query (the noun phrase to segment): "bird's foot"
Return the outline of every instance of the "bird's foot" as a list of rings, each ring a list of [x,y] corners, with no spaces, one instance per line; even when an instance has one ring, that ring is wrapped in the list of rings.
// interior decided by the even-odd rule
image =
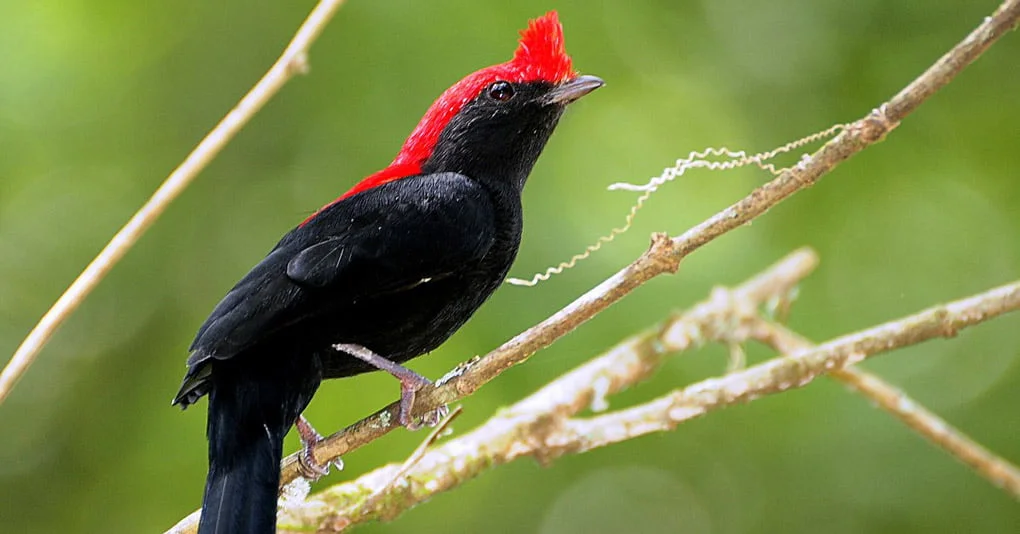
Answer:
[[[433,385],[432,381],[414,371],[375,353],[364,346],[353,344],[338,344],[333,347],[339,351],[347,353],[367,363],[380,370],[386,371],[400,381],[401,389],[401,394],[398,417],[398,423],[410,430],[418,430],[423,424],[432,427],[439,423],[449,412],[449,408],[446,405],[424,414],[420,423],[413,419],[413,409],[416,393],[424,387]]]
[[[295,427],[299,435],[302,445],[302,450],[298,458],[298,469],[304,479],[314,481],[329,474],[330,465],[335,465],[339,470],[343,470],[344,466],[342,459],[338,458],[323,465],[315,458],[313,448],[324,439],[314,428],[302,414],[295,422]]]
[[[450,406],[445,404],[428,412],[423,416],[422,420],[423,424],[431,428],[437,425],[450,414]]]
[[[417,391],[428,385],[432,385],[431,381],[409,369],[403,368],[409,374],[405,376],[394,375],[400,380],[401,390],[399,409],[398,422],[407,429],[413,431],[420,429],[424,425],[435,426],[448,411],[447,407],[431,411],[423,415],[420,422],[413,419],[413,409]],[[436,413],[442,410],[446,410],[444,414]]]

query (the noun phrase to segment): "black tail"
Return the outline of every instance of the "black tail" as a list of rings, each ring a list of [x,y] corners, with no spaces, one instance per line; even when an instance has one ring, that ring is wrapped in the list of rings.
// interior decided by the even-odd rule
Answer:
[[[211,416],[209,429],[210,441],[210,465],[206,483],[200,523],[199,534],[219,534],[242,533],[255,534],[275,532],[279,474],[279,466],[282,456],[282,441],[287,429],[263,429],[261,438],[238,440],[239,436],[231,435],[234,430],[212,422]]]
[[[255,362],[249,360],[240,366],[231,361],[213,363],[207,432],[209,443],[209,466],[198,534],[273,534],[276,530],[276,516],[283,438],[316,390],[321,376],[317,369],[307,368],[295,373],[296,369],[257,369]]]

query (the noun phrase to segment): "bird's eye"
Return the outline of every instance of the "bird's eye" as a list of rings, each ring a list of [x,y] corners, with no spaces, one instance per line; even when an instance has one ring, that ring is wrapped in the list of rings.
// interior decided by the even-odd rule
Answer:
[[[513,98],[515,94],[514,88],[510,83],[503,81],[497,81],[488,87],[487,92],[488,96],[492,99],[499,102],[505,102]]]

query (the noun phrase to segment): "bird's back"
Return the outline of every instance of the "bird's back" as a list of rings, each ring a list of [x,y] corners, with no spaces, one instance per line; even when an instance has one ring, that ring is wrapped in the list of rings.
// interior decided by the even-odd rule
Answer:
[[[464,176],[448,172],[402,179],[357,194],[334,204],[291,232],[224,297],[201,327],[192,346],[189,376],[203,381],[205,368],[216,360],[255,358],[257,353],[295,354],[312,353],[322,360],[326,378],[349,376],[373,369],[359,360],[332,350],[333,343],[357,343],[400,363],[436,348],[461,326],[503,281],[520,244],[521,218],[519,195],[492,190]],[[186,380],[181,392],[192,391],[186,403],[194,402],[204,391]]]

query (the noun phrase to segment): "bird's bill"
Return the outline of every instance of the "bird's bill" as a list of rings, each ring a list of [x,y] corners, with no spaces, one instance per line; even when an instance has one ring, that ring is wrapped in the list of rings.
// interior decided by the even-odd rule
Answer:
[[[566,105],[584,96],[598,88],[604,85],[605,82],[600,78],[590,75],[581,75],[561,83],[550,91],[547,95],[547,101],[552,104]]]

